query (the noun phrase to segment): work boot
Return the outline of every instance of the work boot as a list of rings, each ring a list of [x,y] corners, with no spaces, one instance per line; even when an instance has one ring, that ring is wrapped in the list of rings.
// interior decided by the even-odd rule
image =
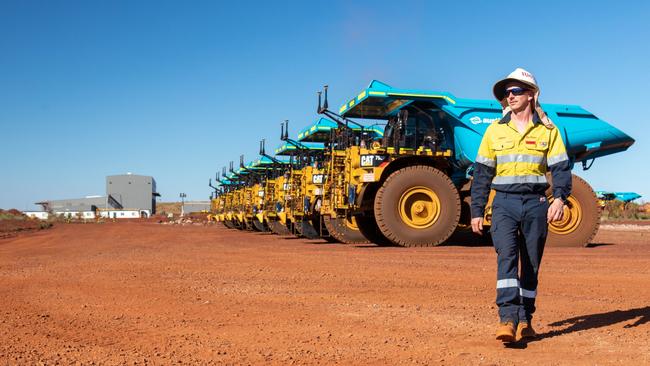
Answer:
[[[537,335],[532,326],[529,322],[519,322],[516,332],[516,340],[529,339],[533,338]]]
[[[500,323],[496,333],[496,339],[501,341],[505,343],[514,342],[516,341],[515,334],[515,327],[513,321],[509,321],[505,322]]]

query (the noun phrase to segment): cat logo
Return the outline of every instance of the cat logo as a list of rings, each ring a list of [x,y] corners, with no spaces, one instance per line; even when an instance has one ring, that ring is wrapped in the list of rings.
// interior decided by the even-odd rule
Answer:
[[[378,166],[384,161],[385,157],[380,155],[361,155],[360,159],[360,163],[361,167],[376,167]]]
[[[323,174],[314,174],[312,177],[312,183],[315,184],[323,184],[324,176]]]

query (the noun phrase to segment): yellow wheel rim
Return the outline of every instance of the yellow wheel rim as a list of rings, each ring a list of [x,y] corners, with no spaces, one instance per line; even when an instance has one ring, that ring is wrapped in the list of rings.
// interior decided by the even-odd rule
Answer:
[[[413,228],[418,229],[423,229],[432,226],[438,219],[440,215],[440,201],[436,193],[428,187],[417,186],[419,187],[413,187],[404,192],[400,198],[398,207],[400,217],[404,223]]]
[[[355,217],[351,217],[351,219],[346,218],[345,223],[348,228],[354,230],[359,230],[358,227]]]
[[[582,216],[583,216],[581,207],[578,201],[573,196],[569,196],[563,210],[563,218],[559,221],[552,222],[549,226],[549,230],[554,233],[560,235],[564,235],[569,234],[577,230],[578,227],[582,220]],[[552,203],[552,198],[549,198],[549,202]]]

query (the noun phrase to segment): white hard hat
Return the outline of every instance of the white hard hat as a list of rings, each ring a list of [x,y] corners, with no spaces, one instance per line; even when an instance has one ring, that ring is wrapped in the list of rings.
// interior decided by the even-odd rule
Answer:
[[[512,72],[505,78],[499,81],[494,85],[493,90],[494,95],[498,101],[502,101],[505,97],[505,91],[506,85],[510,82],[518,82],[522,83],[531,88],[534,92],[539,92],[539,88],[537,84],[536,80],[533,74],[522,68],[517,68]]]
[[[541,106],[539,100],[540,91],[535,78],[533,74],[522,68],[517,68],[504,79],[497,82],[493,88],[493,93],[502,106],[504,116],[511,111],[505,98],[505,91],[506,85],[510,82],[519,82],[529,87],[534,92],[533,101],[533,108],[538,115],[540,122],[545,126],[550,129],[555,127],[552,121],[544,111]]]

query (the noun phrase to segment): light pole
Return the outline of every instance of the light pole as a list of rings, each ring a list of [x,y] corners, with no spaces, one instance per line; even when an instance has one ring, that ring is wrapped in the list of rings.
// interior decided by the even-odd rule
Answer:
[[[184,193],[180,193],[180,195],[179,195],[182,201],[181,212],[181,216],[184,216],[184,198],[185,198],[188,196]]]

